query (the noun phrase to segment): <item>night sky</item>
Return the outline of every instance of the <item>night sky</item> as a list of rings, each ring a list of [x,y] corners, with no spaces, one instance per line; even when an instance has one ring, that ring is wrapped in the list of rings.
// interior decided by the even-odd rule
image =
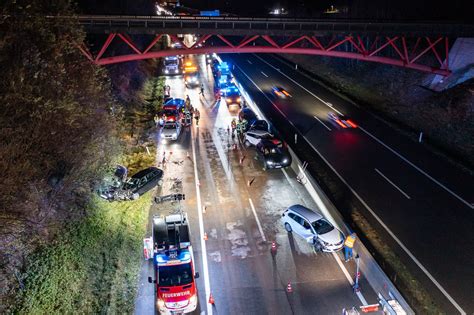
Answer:
[[[219,9],[224,12],[242,16],[266,16],[271,9],[278,7],[283,7],[289,11],[288,16],[305,17],[353,18],[392,19],[400,19],[421,20],[425,19],[442,20],[454,20],[474,23],[474,0],[429,1],[423,0],[303,0],[181,0],[182,5],[201,10],[208,10]],[[93,0],[78,0],[78,5],[81,12],[92,14],[123,14],[146,15],[154,14],[154,1],[148,0],[106,0],[98,2]],[[331,15],[322,13],[332,5],[336,6],[342,13]]]

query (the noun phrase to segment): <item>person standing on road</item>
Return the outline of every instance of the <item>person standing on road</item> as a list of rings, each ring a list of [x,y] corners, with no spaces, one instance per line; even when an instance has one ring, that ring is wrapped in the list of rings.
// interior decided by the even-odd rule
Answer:
[[[196,108],[194,111],[194,117],[196,121],[196,126],[199,126],[200,115],[200,111]]]
[[[240,137],[243,132],[243,124],[241,120],[240,119],[237,123],[236,129],[237,131],[237,136],[239,136]]]
[[[233,118],[231,122],[232,136],[233,137],[234,137],[235,131],[237,127],[237,122],[235,118]]]
[[[204,98],[204,87],[203,83],[201,83],[200,92],[199,94],[203,96]]]
[[[185,106],[187,108],[189,108],[191,105],[191,101],[189,95],[186,95]]]
[[[351,259],[353,258],[353,249],[355,241],[357,237],[355,233],[352,233],[346,237],[344,244],[344,248],[345,262],[347,262]]]

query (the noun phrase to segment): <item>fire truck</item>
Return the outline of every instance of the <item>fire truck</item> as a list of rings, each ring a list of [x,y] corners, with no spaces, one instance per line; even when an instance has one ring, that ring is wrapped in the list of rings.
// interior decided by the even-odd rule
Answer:
[[[154,279],[149,276],[148,281],[155,284],[156,304],[156,308],[159,314],[180,314],[192,312],[197,308],[198,299],[197,294],[197,288],[195,280],[199,277],[199,273],[195,272],[193,254],[189,232],[187,215],[181,211],[181,214],[176,214],[165,216],[154,216],[152,224],[152,236],[144,239],[144,251],[145,259],[153,259],[154,271]]]
[[[185,105],[185,101],[184,99],[176,98],[170,98],[170,99],[166,101],[163,107],[161,114],[162,117],[164,122],[181,122],[181,121],[183,117],[183,112]]]

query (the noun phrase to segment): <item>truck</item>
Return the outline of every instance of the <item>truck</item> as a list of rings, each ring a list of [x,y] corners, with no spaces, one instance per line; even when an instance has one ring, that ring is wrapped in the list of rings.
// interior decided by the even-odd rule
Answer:
[[[193,62],[189,61],[188,60],[185,64],[184,71],[185,85],[187,88],[200,86],[198,85],[200,84],[199,77],[199,73],[198,68]]]
[[[181,122],[184,117],[183,118],[183,113],[185,106],[185,101],[184,99],[176,98],[169,98],[164,104],[162,110],[160,114],[163,123],[170,122]]]
[[[163,73],[166,75],[178,75],[182,74],[182,70],[181,61],[179,57],[177,56],[167,56],[163,61]]]
[[[155,295],[156,301],[155,306],[159,314],[180,314],[192,312],[197,308],[198,298],[196,280],[199,276],[199,272],[195,272],[193,252],[190,240],[190,236],[187,215],[183,211],[178,214],[174,214],[166,216],[153,216],[152,221],[152,236],[144,239],[144,253],[145,259],[153,259],[154,279],[148,276],[148,282],[155,284]]]

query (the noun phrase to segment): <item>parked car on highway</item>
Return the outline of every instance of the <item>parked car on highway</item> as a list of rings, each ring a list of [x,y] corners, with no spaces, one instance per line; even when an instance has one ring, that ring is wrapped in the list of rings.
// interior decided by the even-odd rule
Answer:
[[[244,143],[247,147],[254,146],[255,146],[263,139],[273,139],[274,137],[273,135],[268,132],[269,131],[259,130],[249,129],[245,134]]]
[[[329,120],[335,125],[339,126],[345,129],[348,128],[357,128],[357,126],[352,120],[348,118],[343,115],[338,114],[333,112],[329,112],[328,115]]]
[[[343,248],[345,236],[341,231],[336,228],[319,213],[300,205],[293,205],[283,212],[281,220],[285,228],[288,232],[293,232],[303,238],[309,243],[313,244],[317,250],[320,250],[326,252],[334,252]]]
[[[122,189],[128,192],[130,199],[136,199],[140,196],[144,194],[155,187],[162,184],[163,172],[162,170],[156,167],[149,167],[142,170],[135,174],[127,180],[127,182],[123,185]]]
[[[264,170],[270,169],[281,168],[287,167],[291,165],[292,160],[287,148],[285,144],[281,141],[275,138],[270,139],[262,139],[257,143],[256,148],[257,154],[257,158],[262,161]]]
[[[177,140],[182,130],[182,126],[180,122],[173,121],[169,121],[165,123],[164,123],[163,127],[161,131],[161,137],[162,139],[171,140]]]
[[[283,98],[291,97],[291,96],[285,89],[280,86],[273,86],[272,89],[272,93],[278,97]]]

